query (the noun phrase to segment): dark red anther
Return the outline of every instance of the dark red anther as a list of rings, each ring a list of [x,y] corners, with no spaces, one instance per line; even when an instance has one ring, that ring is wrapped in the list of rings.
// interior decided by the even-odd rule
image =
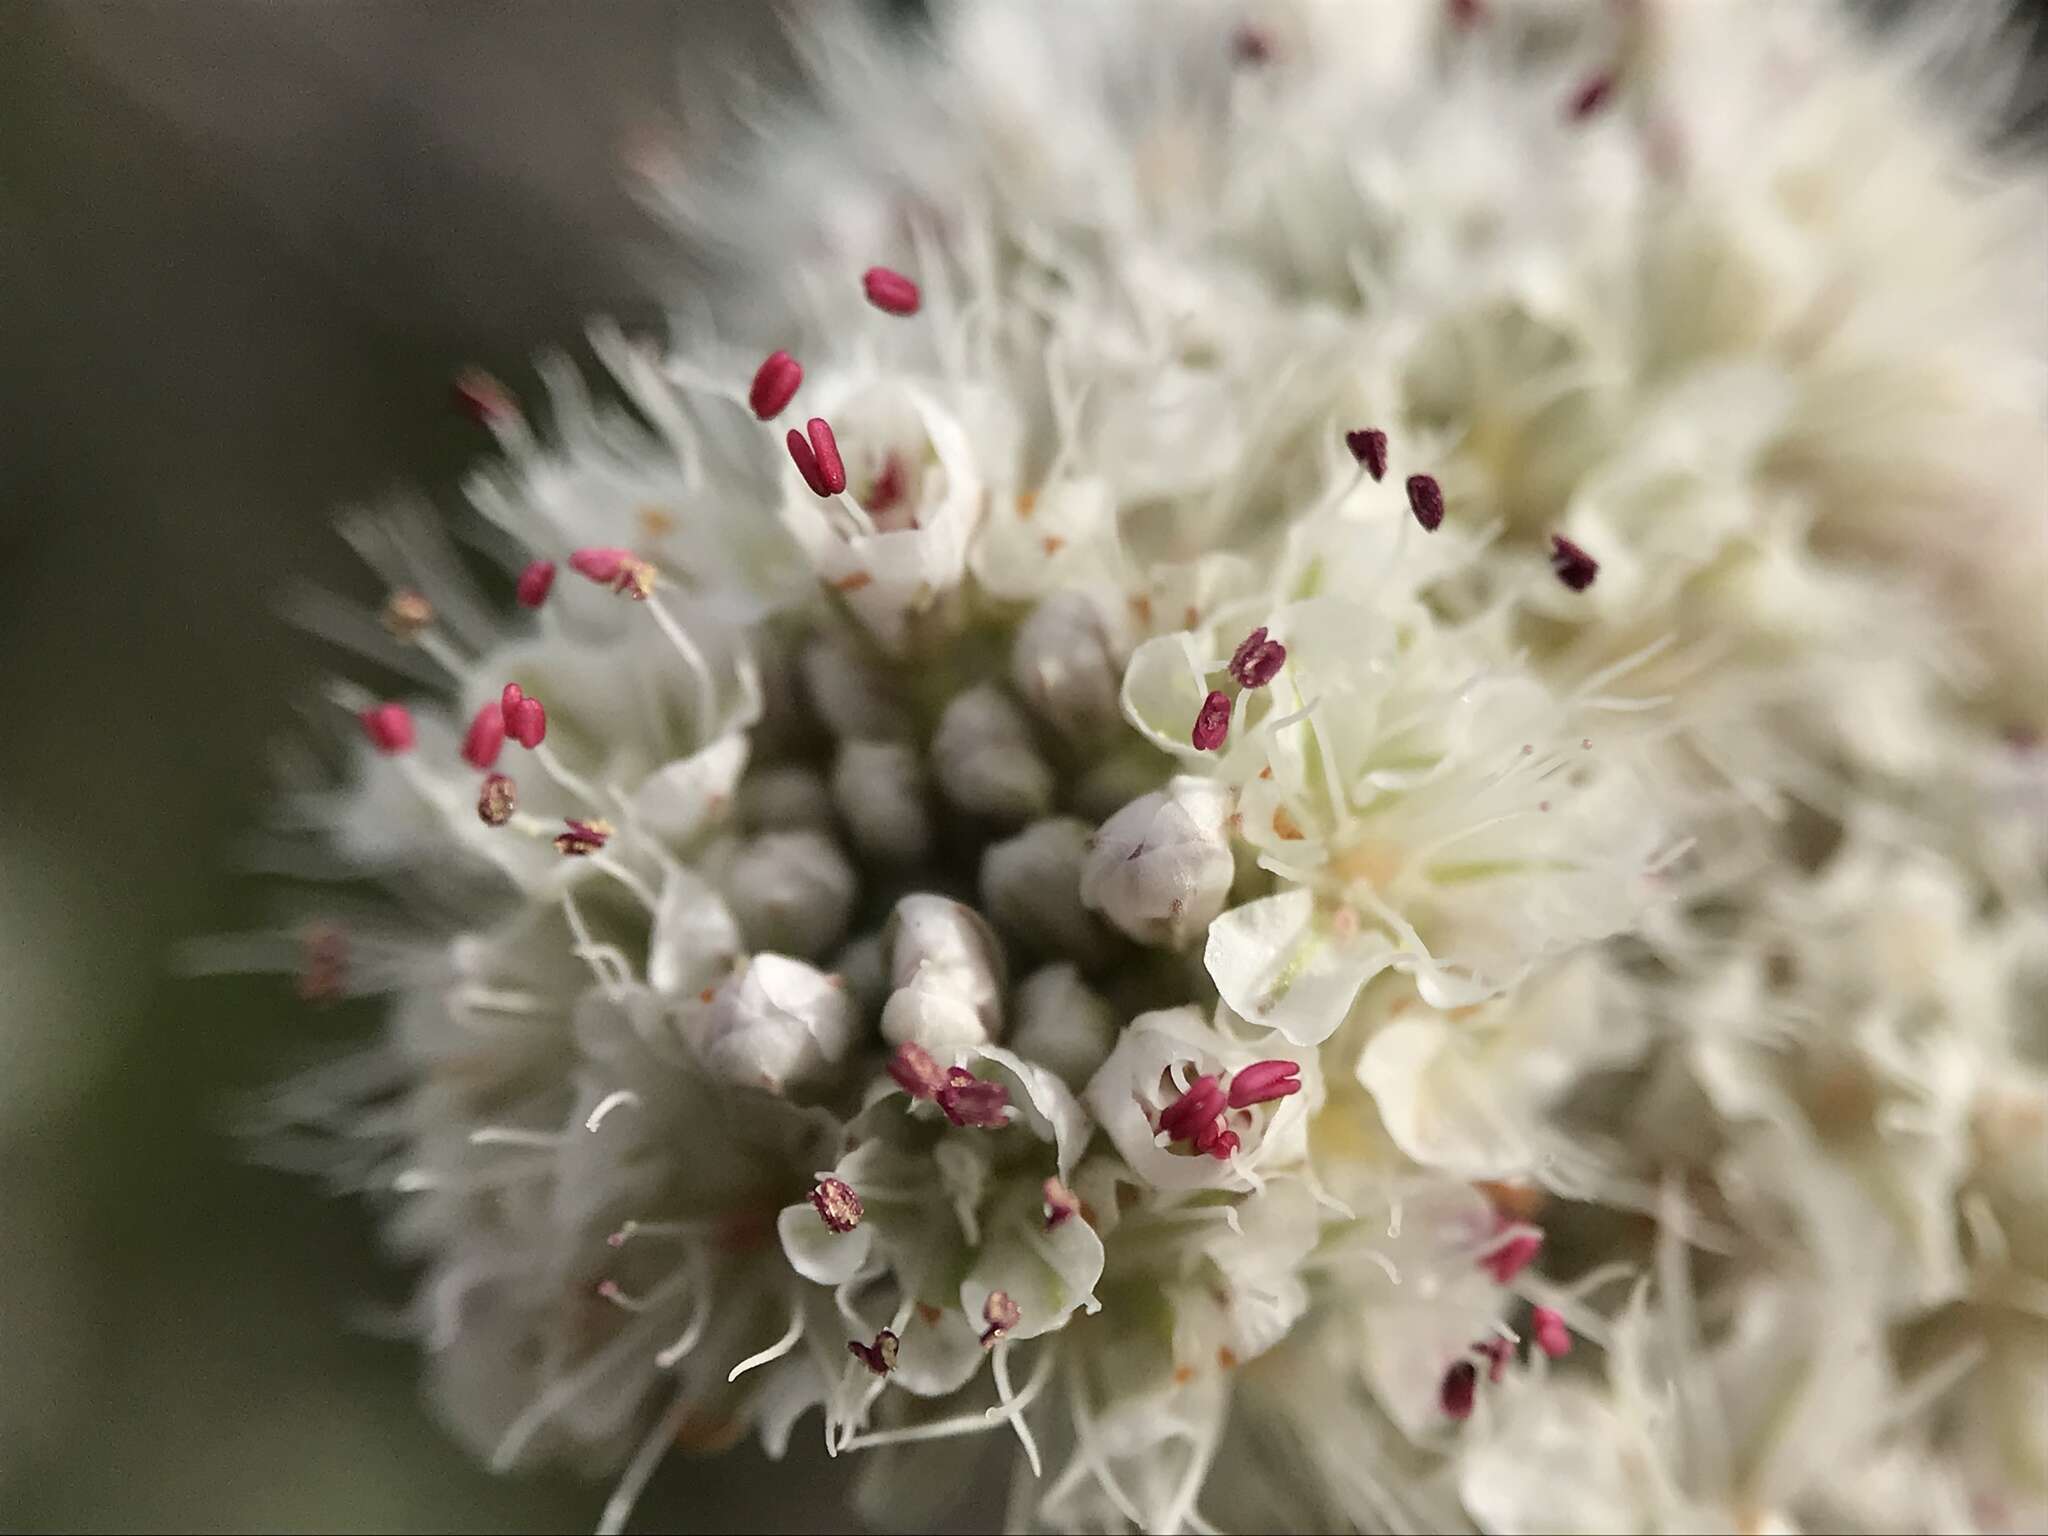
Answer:
[[[545,708],[537,698],[522,695],[504,714],[508,734],[528,751],[537,748],[545,738],[547,727]]]
[[[864,1214],[864,1208],[856,1192],[845,1182],[835,1177],[825,1177],[815,1185],[808,1198],[827,1228],[836,1234],[845,1234],[858,1226]]]
[[[536,560],[526,565],[518,578],[515,593],[518,604],[529,609],[537,609],[544,603],[551,590],[556,572],[556,565],[552,561]]]
[[[864,509],[877,518],[892,512],[901,500],[906,488],[906,478],[901,458],[898,454],[891,452],[885,456],[882,468],[875,478],[863,503]]]
[[[1226,1096],[1215,1074],[1205,1074],[1196,1078],[1176,1100],[1160,1112],[1156,1127],[1172,1141],[1195,1138],[1215,1122],[1225,1106]]]
[[[877,1333],[872,1344],[864,1344],[857,1340],[849,1340],[847,1346],[850,1353],[876,1376],[887,1376],[895,1366],[899,1348],[898,1336],[890,1330],[884,1329]]]
[[[983,1316],[986,1327],[980,1338],[983,1347],[988,1348],[1021,1322],[1021,1309],[1005,1291],[995,1290],[990,1293],[984,1304]]]
[[[1226,1161],[1242,1146],[1236,1132],[1225,1129],[1219,1119],[1196,1140],[1196,1147],[1218,1161]]]
[[[1259,1061],[1240,1070],[1231,1079],[1227,1101],[1230,1108],[1237,1109],[1285,1097],[1300,1091],[1299,1063],[1289,1059],[1276,1058]]]
[[[502,750],[506,734],[504,712],[498,701],[490,701],[479,709],[466,732],[461,751],[463,759],[477,769],[489,769],[494,765]]]
[[[1287,653],[1284,645],[1269,638],[1267,627],[1261,626],[1252,631],[1239,645],[1228,663],[1228,674],[1243,688],[1256,688],[1266,685],[1284,665]]]
[[[496,827],[505,825],[517,811],[517,798],[516,785],[513,779],[503,773],[490,773],[484,780],[480,788],[477,808],[480,820],[488,826]]]
[[[816,457],[810,443],[803,433],[793,428],[785,434],[787,451],[809,489],[818,497],[829,497],[832,493],[826,485],[820,473]]]
[[[616,593],[643,600],[652,592],[657,574],[653,565],[626,549],[614,547],[589,547],[572,552],[569,561],[571,568],[588,579],[611,588]]]
[[[469,418],[480,425],[496,426],[517,418],[518,408],[509,392],[501,382],[484,370],[472,367],[465,369],[456,376],[451,387],[455,403]]]
[[[1442,1379],[1439,1396],[1442,1410],[1447,1417],[1462,1422],[1471,1416],[1476,1396],[1477,1372],[1475,1364],[1469,1360],[1460,1360],[1451,1366]]]
[[[1224,692],[1212,690],[1206,697],[1198,713],[1191,732],[1190,741],[1199,750],[1208,751],[1220,748],[1227,738],[1231,716],[1231,700]]]
[[[1558,578],[1566,587],[1575,592],[1583,592],[1592,584],[1599,570],[1598,562],[1580,546],[1561,535],[1551,535],[1551,566]]]
[[[1491,1250],[1482,1258],[1481,1265],[1502,1285],[1508,1284],[1538,1256],[1543,1244],[1542,1232],[1524,1229],[1516,1232]]]
[[[810,447],[814,456],[818,482],[812,489],[818,490],[818,485],[822,485],[821,495],[835,495],[845,491],[847,484],[847,476],[832,428],[824,418],[811,418],[807,424]]]
[[[913,1041],[907,1041],[897,1046],[887,1066],[888,1075],[915,1100],[934,1100],[947,1081],[946,1073],[928,1051]]]
[[[956,1126],[978,1128],[999,1128],[1008,1124],[1007,1108],[1009,1101],[1007,1088],[1001,1083],[977,1078],[963,1068],[954,1067],[947,1070],[945,1081],[935,1095],[940,1108],[950,1122]]]
[[[1484,0],[1446,0],[1446,13],[1452,25],[1461,30],[1468,30],[1478,25],[1485,17]]]
[[[1080,1198],[1057,1177],[1045,1178],[1042,1187],[1045,1229],[1049,1231],[1056,1229],[1081,1212]]]
[[[305,928],[300,935],[301,963],[296,982],[297,995],[304,1002],[332,1003],[343,995],[346,983],[349,947],[347,932],[332,922],[316,921]]]
[[[615,829],[609,823],[600,819],[585,820],[570,818],[564,820],[566,829],[553,840],[558,853],[568,857],[585,856],[603,849]]]
[[[415,743],[414,723],[406,706],[396,703],[384,703],[363,711],[359,717],[364,734],[376,751],[384,755],[397,755],[411,750]]]
[[[905,276],[889,268],[877,266],[868,269],[863,275],[863,288],[870,303],[889,314],[903,316],[915,314],[920,307],[921,297],[918,285]]]
[[[1512,1347],[1507,1339],[1494,1335],[1480,1342],[1475,1348],[1488,1360],[1488,1381],[1495,1383],[1501,1382],[1512,1357]]]
[[[748,394],[749,407],[760,421],[770,420],[786,408],[800,387],[803,376],[802,365],[785,350],[777,350],[764,359],[754,375]]]
[[[1272,38],[1265,30],[1250,23],[1239,24],[1233,32],[1231,40],[1232,57],[1238,64],[1248,67],[1257,67],[1269,62],[1274,52]]]
[[[1388,460],[1388,436],[1384,431],[1376,429],[1363,429],[1345,432],[1346,447],[1360,464],[1364,466],[1375,483],[1384,479]]]
[[[905,1040],[889,1058],[889,1073],[897,1086],[912,1098],[938,1098],[938,1090],[946,1084],[946,1070],[932,1059],[932,1054],[914,1040]]]
[[[1407,478],[1406,488],[1409,504],[1416,519],[1425,531],[1434,532],[1441,524],[1445,515],[1445,504],[1441,489],[1434,477],[1427,475],[1414,475]]]
[[[1557,1359],[1569,1353],[1572,1346],[1571,1336],[1562,1316],[1555,1309],[1539,1306],[1532,1309],[1531,1320],[1531,1332],[1538,1347],[1548,1358]]]
[[[1594,75],[1581,85],[1568,104],[1567,115],[1571,121],[1584,121],[1599,112],[1610,100],[1616,83],[1614,74],[1610,71],[1602,71]]]

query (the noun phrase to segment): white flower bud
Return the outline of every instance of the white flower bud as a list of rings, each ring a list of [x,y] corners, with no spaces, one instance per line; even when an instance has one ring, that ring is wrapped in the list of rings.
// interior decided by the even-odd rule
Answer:
[[[881,1014],[881,1035],[891,1044],[916,1043],[937,1056],[991,1043],[991,1034],[971,995],[952,973],[936,969],[925,971],[890,995]]]
[[[848,740],[841,743],[832,771],[831,795],[856,847],[873,858],[900,863],[913,862],[925,856],[932,836],[926,801],[926,776],[918,753],[907,744],[891,741]]]
[[[1025,979],[1012,996],[1016,1019],[1011,1048],[1021,1056],[1048,1068],[1078,1093],[1110,1053],[1115,1042],[1119,1020],[1108,1003],[1084,984],[1075,966],[1063,963],[1044,967]]]
[[[807,827],[829,832],[833,825],[832,800],[822,775],[801,766],[782,766],[755,773],[742,782],[739,794],[741,814],[748,828],[768,830],[790,830]]]
[[[1013,837],[990,846],[984,854],[980,874],[981,906],[1000,929],[1039,950],[1092,965],[1106,958],[1111,938],[1100,921],[1081,904],[1080,879],[1092,836],[1088,824],[1069,816],[1038,821]]]
[[[777,950],[814,958],[830,953],[845,936],[856,893],[856,874],[834,841],[814,830],[765,833],[747,840],[738,850],[724,880],[727,902],[751,947]]]
[[[899,900],[884,931],[883,941],[889,960],[891,985],[902,990],[923,977],[972,1009],[983,1024],[986,1039],[1000,1038],[1002,1027],[1001,1001],[1006,979],[1001,947],[982,916],[963,904],[935,895],[918,893]]]
[[[1162,789],[1133,800],[1101,826],[1081,874],[1081,899],[1139,942],[1180,948],[1202,932],[1223,908],[1235,873],[1228,819],[1231,801],[1230,790],[1212,780],[1177,775]]]
[[[802,653],[801,668],[806,691],[816,713],[840,739],[900,739],[911,735],[909,719],[892,694],[879,671],[842,644],[825,638],[812,644]]]
[[[814,1083],[845,1056],[851,1039],[852,1008],[839,981],[798,960],[771,953],[756,954],[744,969],[721,985],[701,1019],[699,1048],[708,1066],[726,1080],[778,1092]]]
[[[1037,753],[1026,718],[1016,704],[993,685],[982,685],[956,696],[943,713],[933,737],[931,751],[938,782],[950,801],[968,812],[1000,820],[1021,821],[1044,813],[1052,804],[1053,774]]]
[[[1039,717],[1069,740],[1079,743],[1095,742],[1121,722],[1120,697],[1125,662],[1097,604],[1083,591],[1069,589],[1056,592],[1040,603],[1018,630],[1011,656],[1011,683]]]

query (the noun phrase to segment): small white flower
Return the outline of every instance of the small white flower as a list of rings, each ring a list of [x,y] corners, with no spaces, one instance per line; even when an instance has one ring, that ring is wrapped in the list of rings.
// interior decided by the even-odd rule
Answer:
[[[1228,789],[1210,781],[1179,775],[1161,789],[1131,802],[1100,827],[1081,873],[1081,899],[1138,942],[1178,948],[1192,942],[1223,909],[1235,872],[1228,821],[1232,804]]]

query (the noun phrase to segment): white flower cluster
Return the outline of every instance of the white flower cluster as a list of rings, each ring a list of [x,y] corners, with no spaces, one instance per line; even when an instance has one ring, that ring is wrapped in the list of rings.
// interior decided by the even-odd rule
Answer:
[[[612,1528],[664,1453],[757,1435],[773,1455],[813,1410],[832,1453],[862,1450],[860,1500],[885,1525],[940,1519],[972,1502],[1051,1529],[2032,1529],[2048,1517],[2048,753],[2048,306],[2038,177],[1997,164],[1946,89],[1983,83],[1991,36],[1865,35],[1831,6],[1742,0],[1038,3],[940,5],[929,40],[878,36],[841,8],[803,17],[818,106],[773,108],[734,165],[654,164],[653,199],[695,243],[734,257],[731,303],[663,345],[598,330],[616,402],[555,368],[545,432],[487,379],[464,388],[503,450],[471,487],[517,598],[411,521],[355,530],[394,594],[370,654],[423,684],[406,704],[337,688],[361,735],[345,771],[290,803],[330,874],[381,881],[391,897],[299,931],[302,991],[389,998],[383,1043],[286,1091],[278,1116],[390,1205],[394,1241],[425,1268],[415,1318],[444,1415],[500,1468],[558,1459],[619,1475]]]

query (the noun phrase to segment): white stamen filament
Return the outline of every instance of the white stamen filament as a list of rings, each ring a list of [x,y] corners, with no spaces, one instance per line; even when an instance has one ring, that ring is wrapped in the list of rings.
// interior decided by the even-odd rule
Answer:
[[[596,1133],[609,1115],[615,1110],[622,1107],[641,1108],[643,1103],[640,1096],[631,1090],[619,1089],[608,1093],[591,1111],[584,1121],[587,1132]]]
[[[683,659],[691,674],[695,700],[692,724],[701,741],[708,742],[715,733],[714,724],[717,718],[717,695],[716,680],[707,658],[679,621],[670,613],[657,593],[647,599],[645,605],[674,648]]]
[[[1056,1352],[1048,1347],[1043,1352],[1024,1388],[1005,1404],[982,1411],[920,1424],[862,1434],[841,1442],[841,1450],[850,1450],[882,1445],[949,1438],[985,1432],[1027,1409],[1035,1400],[1049,1380]]]
[[[998,1343],[992,1353],[992,1374],[1000,1402],[1005,1409],[1016,1401],[1009,1379],[1008,1358],[1013,1345],[1007,1340]],[[1022,1411],[1018,1410],[1008,1415],[1010,1423],[1015,1431],[1035,1477],[1042,1477],[1043,1471],[1038,1447]],[[1054,1346],[1049,1342],[1042,1347],[1050,1355]]]
[[[502,1146],[541,1150],[559,1150],[564,1140],[560,1133],[535,1131],[523,1128],[487,1126],[471,1130],[468,1139],[471,1146]]]
[[[500,1440],[491,1457],[492,1470],[502,1473],[510,1468],[535,1435],[558,1410],[645,1344],[635,1329],[627,1328],[573,1373],[550,1384],[534,1402],[517,1417]],[[650,1310],[668,1301],[685,1277],[673,1274],[643,1300]]]
[[[687,1421],[691,1410],[687,1396],[679,1391],[670,1405],[637,1448],[605,1506],[596,1529],[599,1536],[613,1536],[622,1531],[641,1493]]]
[[[788,1354],[801,1339],[805,1326],[805,1316],[800,1306],[792,1309],[790,1322],[786,1333],[772,1345],[746,1358],[733,1367],[726,1378],[729,1383],[761,1365],[773,1362]]]

